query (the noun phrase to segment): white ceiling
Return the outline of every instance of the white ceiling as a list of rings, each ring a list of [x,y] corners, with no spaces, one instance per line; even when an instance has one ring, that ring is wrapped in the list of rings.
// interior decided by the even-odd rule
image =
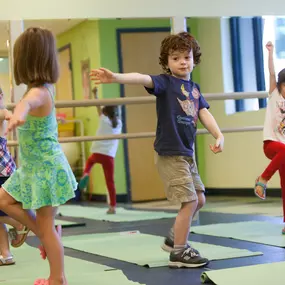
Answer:
[[[28,20],[24,21],[24,25],[25,29],[32,26],[43,27],[49,29],[56,35],[57,35],[66,31],[70,29],[76,25],[84,21],[84,19],[76,19],[68,20],[70,19],[66,19],[62,20]],[[7,21],[0,21],[0,51],[2,55],[6,53],[7,52],[6,43],[9,38],[9,34],[8,30],[9,22]]]

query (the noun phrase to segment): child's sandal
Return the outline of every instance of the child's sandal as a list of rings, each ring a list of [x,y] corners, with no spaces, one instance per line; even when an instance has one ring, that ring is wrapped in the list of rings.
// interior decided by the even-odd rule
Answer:
[[[35,279],[34,285],[49,285],[49,280],[43,279],[37,279],[36,281]]]
[[[11,240],[11,246],[15,248],[17,248],[19,247],[25,242],[30,231],[25,225],[23,228],[24,229],[19,231],[14,228],[10,229],[8,233],[9,236]],[[21,238],[16,242],[17,239],[21,234]]]
[[[45,249],[43,246],[44,245],[40,245],[38,248],[40,252],[40,255],[43,260],[46,260],[47,256]]]
[[[0,266],[4,266],[15,265],[15,260],[14,262],[13,256],[11,256],[4,258],[1,254],[0,256]]]
[[[87,174],[83,176],[80,180],[78,185],[79,189],[83,190],[87,187],[89,180],[89,174],[88,176]]]
[[[254,192],[257,197],[263,200],[267,199],[266,198],[266,184],[263,183],[258,181],[259,178],[257,178],[255,185]],[[258,186],[262,187],[263,191],[263,195],[258,194],[256,187],[257,189],[257,185]]]

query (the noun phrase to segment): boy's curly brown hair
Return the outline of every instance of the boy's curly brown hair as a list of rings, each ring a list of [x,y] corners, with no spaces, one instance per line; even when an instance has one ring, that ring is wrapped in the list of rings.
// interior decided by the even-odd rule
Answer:
[[[169,68],[167,67],[168,63],[168,56],[175,51],[183,52],[188,51],[188,52],[193,51],[194,64],[197,65],[200,63],[201,59],[200,60],[201,54],[200,47],[197,41],[193,36],[186,32],[182,32],[177,34],[168,36],[162,41],[160,51],[159,63],[162,67],[163,71],[168,74],[172,74]]]

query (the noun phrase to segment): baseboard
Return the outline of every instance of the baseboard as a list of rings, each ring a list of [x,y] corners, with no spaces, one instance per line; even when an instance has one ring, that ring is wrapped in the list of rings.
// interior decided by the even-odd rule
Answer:
[[[234,188],[236,189],[230,188],[232,189],[225,188],[219,189],[221,188],[206,188],[206,195],[209,196],[227,196],[246,197],[253,197],[254,195],[254,193],[252,188]],[[267,197],[281,197],[281,190],[277,188],[270,188],[272,189],[267,189],[266,194]]]
[[[107,202],[107,198],[106,195],[100,194],[91,194],[93,195],[89,196],[89,201],[103,202]],[[126,194],[120,194],[116,195],[117,204],[118,203],[127,203],[128,201],[128,195]]]
[[[160,198],[156,199],[152,199],[142,200],[136,201],[132,201],[132,204],[146,203],[153,202],[158,202],[165,201],[168,199],[164,198]]]
[[[254,196],[253,189],[251,188],[234,188],[236,189],[230,188],[232,189],[226,188],[206,188],[206,195],[209,196],[222,196],[243,197],[252,197]],[[93,194],[90,196],[88,196],[88,200],[90,201],[106,203],[107,202],[106,195],[100,194]],[[266,196],[269,197],[281,197],[281,190],[277,188],[273,188],[271,189],[267,189]],[[117,197],[117,203],[128,203],[128,195],[126,194],[119,194],[115,197]],[[154,199],[152,200],[137,201],[131,202],[134,204],[139,203],[156,202],[160,201],[164,201],[167,199]]]

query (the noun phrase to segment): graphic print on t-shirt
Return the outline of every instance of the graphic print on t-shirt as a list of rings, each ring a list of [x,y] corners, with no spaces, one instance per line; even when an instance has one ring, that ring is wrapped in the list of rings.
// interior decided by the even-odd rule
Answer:
[[[182,94],[186,96],[186,98],[189,98],[189,94],[190,94],[185,88],[183,83],[181,86],[181,90]]]
[[[199,99],[200,95],[200,93],[198,89],[196,88],[194,88],[192,92],[192,96],[196,99]]]
[[[196,102],[190,98],[190,94],[185,88],[183,83],[181,86],[181,90],[182,94],[186,97],[186,100],[180,100],[178,97],[177,99],[182,109],[185,113],[187,116],[191,116],[193,119],[192,123],[196,128],[196,124],[198,117],[198,101]],[[196,99],[198,99],[200,95],[200,92],[196,89],[198,88],[194,88],[192,92],[192,96]],[[190,121],[189,118],[184,118],[180,116],[179,115],[178,122],[178,123],[182,123],[183,121],[184,125],[187,120],[189,125]]]
[[[188,99],[187,99],[183,101],[178,98],[177,99],[180,104],[180,105],[185,113],[186,113],[187,116],[191,116],[194,117],[196,112],[194,102]]]
[[[278,127],[278,132],[283,136],[285,136],[285,101],[283,100],[281,101],[277,101],[276,104],[277,109],[276,109],[278,116],[277,115],[278,121],[277,123]]]

